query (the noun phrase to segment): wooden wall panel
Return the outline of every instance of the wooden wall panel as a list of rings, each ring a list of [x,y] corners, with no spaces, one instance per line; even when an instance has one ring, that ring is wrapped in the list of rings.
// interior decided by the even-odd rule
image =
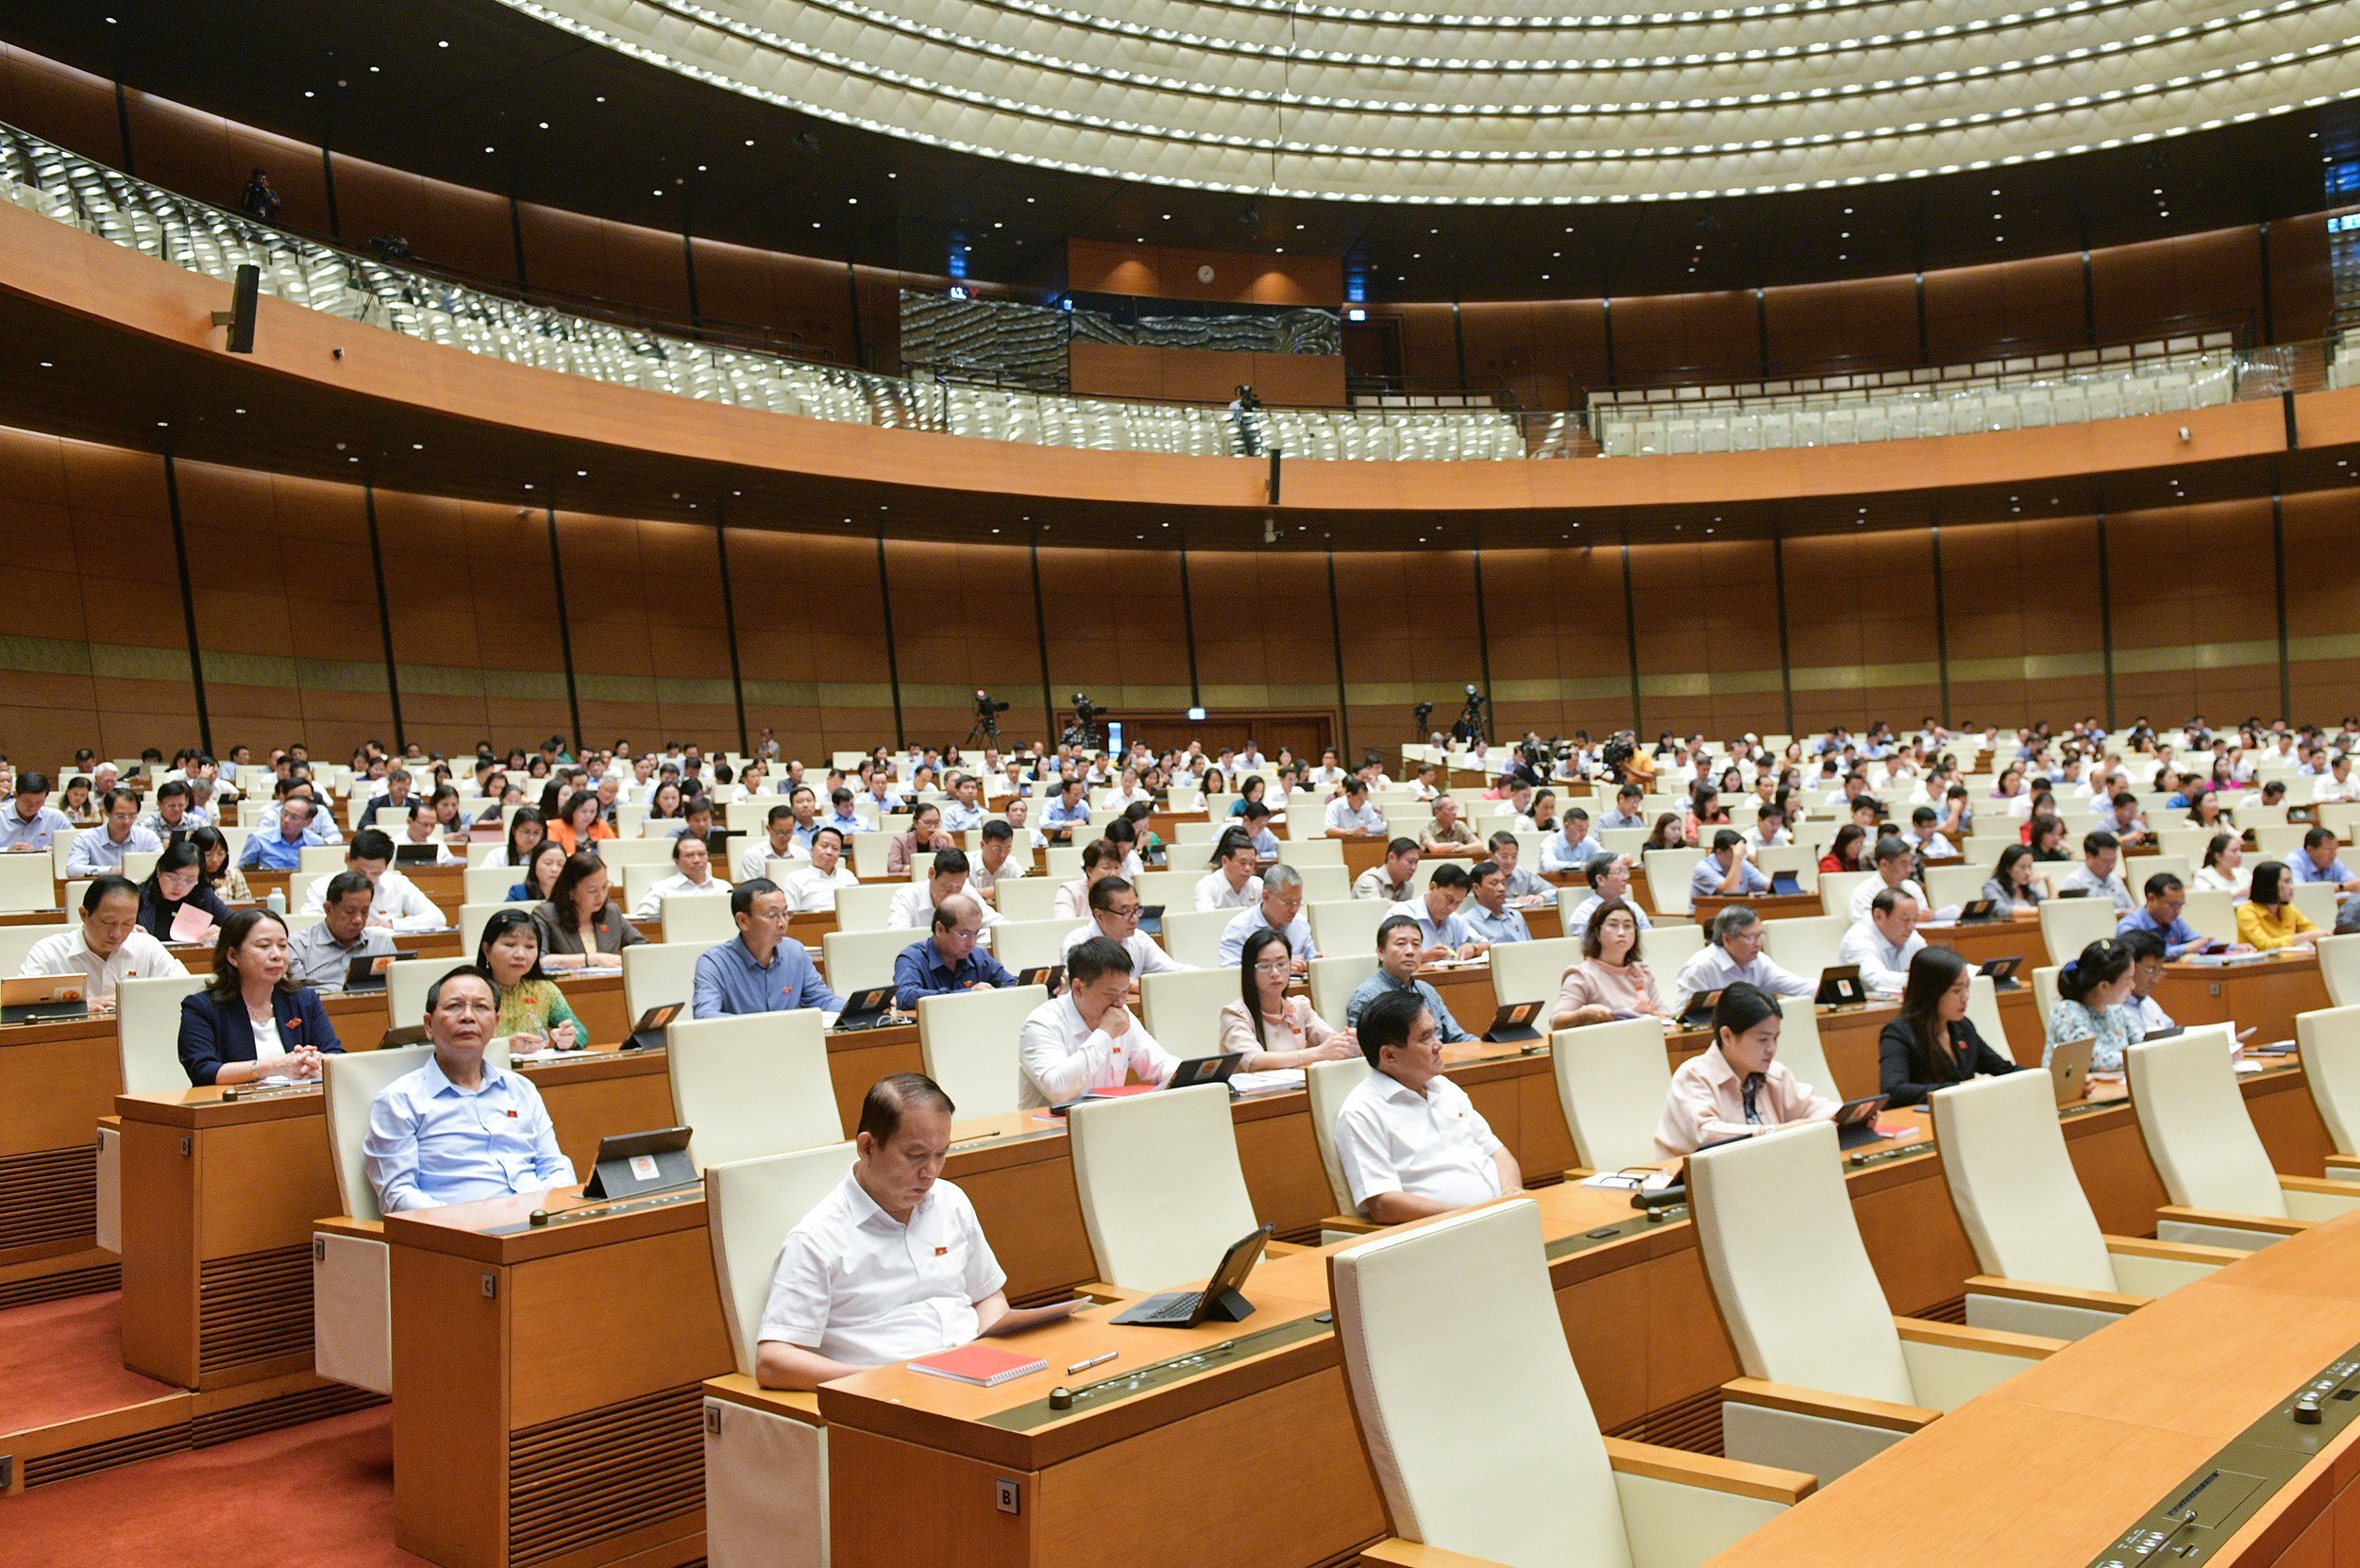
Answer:
[[[1975,358],[2005,349],[2079,346],[2086,340],[2081,260],[2077,252],[2020,261],[1930,272],[1926,275],[1926,307],[1929,353],[1934,362]]]
[[[2259,338],[2262,291],[2261,251],[2256,228],[2248,226],[2135,244],[2105,248],[2092,252],[2091,285],[2098,333],[2101,340],[2128,340],[2233,327],[2252,341]]]
[[[1340,718],[1333,621],[1329,613],[1326,558],[1317,552],[1189,551],[1188,565],[1202,700],[1208,712],[1263,709],[1318,709]]]
[[[448,750],[468,749],[482,737],[501,748],[572,732],[547,514],[539,510],[381,491],[375,497],[406,734],[425,745]]]
[[[1569,545],[1554,549],[1487,549],[1481,560],[1495,731],[1504,739],[1533,729],[1545,737],[1587,730],[1595,737],[1629,726],[1633,720],[1629,693],[1629,655],[1621,551],[1616,547],[1591,548]],[[1436,724],[1446,726],[1453,715],[1437,697]]]
[[[728,327],[752,328],[782,335],[804,352],[843,363],[856,363],[856,346],[847,274],[843,265],[811,258],[792,257],[700,238],[693,242],[700,319]]]
[[[279,221],[288,227],[324,234],[329,228],[324,168],[316,147],[133,90],[126,90],[124,102],[139,177],[221,209],[236,211],[252,169],[264,168],[283,201]]]
[[[2360,558],[2354,558],[2353,541],[2360,538],[2360,490],[2348,489],[2285,497],[2284,503],[2289,681],[2293,715],[2308,721],[2330,725],[2348,714],[2360,713],[2360,621],[2352,609],[2360,600]]]
[[[339,154],[333,159],[340,232],[347,244],[364,244],[376,237],[391,235],[406,239],[418,259],[434,264],[513,283],[516,278],[515,248],[508,199],[489,192],[474,190]]]
[[[894,735],[894,716],[877,548],[873,540],[796,534],[749,528],[731,528],[728,544],[749,728],[772,726],[786,752],[822,768],[831,750],[863,750]]]
[[[1168,299],[1253,303],[1286,306],[1336,306],[1343,297],[1342,261],[1339,257],[1291,256],[1070,240],[1067,248],[1068,283],[1071,291]]]
[[[120,167],[122,149],[112,82],[14,46],[0,42],[0,97],[7,105],[6,119],[22,128],[93,160]]]
[[[2272,222],[2269,230],[2271,323],[2274,340],[2284,344],[2322,337],[2328,330],[2335,304],[2325,214],[2311,214]]]
[[[2176,722],[2200,712],[2216,724],[2276,711],[2279,701],[2274,568],[2269,503],[2265,499],[2112,514],[2106,524],[2117,716],[2127,718],[2138,711]]]
[[[1004,738],[1054,738],[1051,717],[1042,707],[1036,607],[1028,548],[1021,547],[952,545],[928,542],[888,541],[886,562],[905,725],[912,745],[961,745],[976,722],[972,693],[980,687],[1015,705],[1001,719]]]
[[[1411,709],[1420,700],[1435,703],[1435,721],[1444,727],[1458,715],[1467,683],[1483,683],[1483,652],[1478,633],[1473,553],[1464,550],[1414,553],[1340,552],[1335,556],[1336,605],[1340,619],[1351,739],[1356,750],[1396,746],[1416,734]]]
[[[1625,385],[1672,379],[1683,372],[1716,379],[1753,379],[1762,369],[1759,314],[1755,295],[1749,289],[1683,295],[1619,297],[1612,301],[1612,332],[1617,382]]]
[[[1467,376],[1476,385],[1492,377],[1506,381],[1518,401],[1528,408],[1570,408],[1574,388],[1606,384],[1605,308],[1600,300],[1488,302],[1469,302],[1460,309],[1460,328],[1465,340]]]
[[[1188,656],[1178,561],[1176,553],[1043,547],[1038,555],[1052,698],[1063,716],[1074,692],[1084,692],[1119,718],[1127,711],[1174,713],[1189,707]]]
[[[352,486],[183,462],[177,470],[210,717],[216,746],[249,744],[259,752],[301,739],[323,760],[344,761],[363,739],[391,747],[395,738],[362,491]]]
[[[1711,545],[1650,545],[1631,548],[1630,563],[1642,691],[1642,733],[1650,738],[1666,730],[1681,734],[1701,731],[1717,739],[1746,732],[1774,733],[1784,729],[1784,700],[1780,671],[1773,551],[1767,541],[1729,541]]]
[[[1865,531],[1793,538],[1782,545],[1795,733],[1814,732],[1841,723],[1860,733],[1872,720],[1882,719],[1900,727],[1940,708],[1940,676],[1931,536],[1924,531],[1872,533]]]
[[[2045,718],[2059,726],[2086,715],[2105,716],[2098,537],[2094,519],[2067,519],[1944,528],[1941,534],[1952,722],[1955,727]]]
[[[644,532],[668,526],[563,512],[557,525],[576,687],[585,741],[604,746],[627,736],[638,750],[677,739],[710,744],[734,729],[724,637],[719,635],[720,613],[716,560],[706,538],[702,585],[676,559],[661,577],[651,576],[642,547]],[[667,679],[689,683],[709,678],[717,661],[724,724],[673,725],[658,698],[659,683]],[[683,643],[681,629],[700,623],[708,632]],[[690,525],[667,525],[701,533]]]
[[[681,235],[520,202],[516,216],[522,232],[526,278],[532,288],[645,307],[683,318],[688,312],[686,256]]]
[[[1808,374],[1820,369],[1898,367],[1918,362],[1916,284],[1911,276],[1894,276],[1824,284],[1766,289],[1764,302],[1771,362],[1781,374]]]

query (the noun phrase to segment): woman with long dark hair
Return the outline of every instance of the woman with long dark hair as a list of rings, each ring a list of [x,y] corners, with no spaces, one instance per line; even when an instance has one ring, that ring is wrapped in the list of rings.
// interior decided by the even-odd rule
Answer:
[[[1968,1015],[1974,970],[1952,948],[1929,946],[1913,956],[1901,1002],[1901,1015],[1885,1025],[1879,1037],[1880,1087],[1892,1106],[1923,1104],[1934,1090],[1980,1075],[1995,1075],[2017,1071],[2016,1065],[1984,1042]],[[2030,853],[2018,845],[2008,852]]]
[[[1240,1071],[1255,1071],[1306,1068],[1316,1062],[1349,1058],[1360,1054],[1356,1034],[1349,1029],[1339,1031],[1314,1012],[1307,998],[1287,995],[1292,973],[1291,947],[1283,932],[1265,928],[1245,938],[1240,960],[1240,1000],[1224,1005],[1218,1016],[1222,1051],[1246,1056]]]

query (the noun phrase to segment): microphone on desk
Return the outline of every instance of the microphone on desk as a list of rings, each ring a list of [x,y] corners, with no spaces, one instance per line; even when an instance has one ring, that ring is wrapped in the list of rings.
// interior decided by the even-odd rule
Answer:
[[[1686,1196],[1684,1182],[1651,1190],[1644,1189],[1633,1191],[1630,1205],[1636,1209],[1652,1212],[1685,1204]]]

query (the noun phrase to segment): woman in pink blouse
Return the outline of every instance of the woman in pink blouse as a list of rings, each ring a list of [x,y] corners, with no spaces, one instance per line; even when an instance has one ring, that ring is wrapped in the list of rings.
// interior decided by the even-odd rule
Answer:
[[[1256,1071],[1305,1068],[1315,1062],[1348,1058],[1360,1053],[1354,1031],[1337,1031],[1314,1012],[1307,999],[1286,994],[1292,973],[1291,949],[1283,933],[1267,928],[1251,935],[1244,943],[1240,960],[1241,1000],[1226,1004],[1219,1014],[1221,1050],[1245,1055],[1240,1071]]]
[[[1713,1013],[1713,1044],[1675,1071],[1656,1138],[1658,1155],[1667,1159],[1682,1156],[1704,1145],[1810,1121],[1833,1119],[1841,1108],[1836,1102],[1818,1097],[1783,1064],[1775,1060],[1781,1020],[1778,1002],[1757,986],[1741,982],[1724,988]]]
[[[1584,958],[1565,973],[1550,1027],[1558,1029],[1605,1022],[1619,1015],[1663,1016],[1666,1011],[1649,969],[1639,958],[1640,932],[1634,911],[1620,899],[1602,902],[1593,913],[1581,936]]]

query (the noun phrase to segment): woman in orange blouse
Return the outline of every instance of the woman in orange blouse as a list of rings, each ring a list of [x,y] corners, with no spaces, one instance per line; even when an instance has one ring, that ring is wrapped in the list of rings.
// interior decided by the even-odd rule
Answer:
[[[599,840],[616,838],[615,830],[600,817],[598,797],[594,790],[578,790],[565,804],[558,818],[548,825],[548,837],[565,847],[569,854],[582,851],[588,845]]]

